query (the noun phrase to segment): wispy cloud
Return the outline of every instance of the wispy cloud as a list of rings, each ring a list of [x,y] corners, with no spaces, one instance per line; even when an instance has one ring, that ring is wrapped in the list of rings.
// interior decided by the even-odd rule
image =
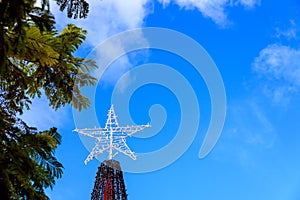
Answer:
[[[159,0],[165,7],[171,2],[176,4],[182,8],[186,9],[187,10],[196,9],[200,11],[204,17],[206,17],[210,18],[216,23],[219,25],[225,25],[227,22],[227,17],[224,11],[225,8],[228,4],[228,0],[171,0]]]
[[[228,19],[226,11],[227,8],[230,7],[241,5],[246,8],[248,9],[250,8],[254,8],[255,6],[259,6],[261,1],[259,0],[235,0],[237,1],[229,0],[158,0],[165,8],[168,4],[172,3],[176,4],[182,8],[187,10],[196,9],[200,12],[201,12],[203,16],[211,19],[217,24],[221,26],[226,26],[231,23]]]
[[[95,77],[102,79],[104,84],[115,85],[116,81],[125,73],[131,69],[134,66],[142,59],[144,60],[147,59],[147,55],[148,55],[146,50],[142,51],[138,51],[130,52],[132,48],[141,46],[146,47],[148,46],[148,41],[145,39],[141,30],[136,29],[135,31],[126,34],[122,34],[122,36],[116,37],[112,39],[107,40],[101,45],[96,47],[92,56],[97,62],[98,68],[94,73]],[[127,77],[128,84],[131,80],[131,77]],[[123,90],[125,86],[123,85],[118,89]]]
[[[261,154],[266,151],[275,147],[277,139],[277,132],[275,127],[270,119],[270,117],[262,105],[260,105],[258,100],[254,98],[249,97],[246,99],[238,99],[228,105],[227,116],[227,121],[220,142],[216,147],[217,151],[217,159],[223,159],[227,161],[232,161],[246,170],[251,170],[256,169],[259,164]]]
[[[274,143],[276,138],[276,134],[275,129],[267,116],[264,110],[257,104],[256,100],[253,99],[252,101],[239,101],[239,104],[230,106],[228,112],[231,117],[230,126],[228,134],[233,137],[237,137],[240,145],[247,146],[251,146],[265,148],[271,148]]]
[[[49,105],[49,103],[45,96],[41,97],[43,98],[37,99],[37,98],[32,100],[32,104],[30,110],[25,110],[23,114],[24,115],[19,116],[30,126],[36,127],[40,130],[45,130],[50,128],[51,127],[55,127],[60,128],[65,126],[66,124],[71,122],[70,118],[69,117],[70,115],[68,107],[63,108],[59,109],[56,111],[52,109]]]
[[[264,83],[263,87],[266,94],[271,97],[274,101],[278,103],[289,99],[290,95],[297,94],[300,88],[300,50],[292,48],[291,47],[279,44],[272,44],[261,50],[258,57],[255,58],[253,64],[253,69],[258,75],[260,79]]]
[[[260,6],[261,2],[261,0],[238,0],[233,3],[236,5],[241,5],[248,9],[251,9],[257,6]]]
[[[276,34],[275,32],[275,37],[279,39],[285,39],[289,40],[293,39],[297,39],[300,28],[298,27],[297,26],[294,20],[290,20],[289,23],[285,23],[288,25],[284,25],[287,27],[277,27],[275,28]]]

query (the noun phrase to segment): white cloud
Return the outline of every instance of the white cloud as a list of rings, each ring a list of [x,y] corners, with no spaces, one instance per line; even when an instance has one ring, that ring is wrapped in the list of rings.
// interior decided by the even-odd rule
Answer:
[[[300,86],[300,50],[294,49],[290,47],[282,45],[277,44],[273,44],[268,46],[260,51],[259,57],[256,58],[254,62],[254,67],[253,65],[255,71],[267,76],[270,78],[278,80],[282,79],[294,85]]]
[[[147,55],[147,50],[142,51],[138,51],[130,52],[132,48],[143,46],[144,47],[148,47],[148,41],[144,37],[142,31],[136,30],[134,32],[130,32],[130,34],[123,34],[120,36],[106,41],[95,49],[95,59],[99,68],[94,72],[94,76],[98,78],[98,80],[103,80],[105,84],[111,85],[115,85],[116,81],[125,73],[133,67],[137,63],[142,59],[146,59]],[[131,77],[128,77],[126,85],[128,85],[131,81]],[[124,85],[118,85],[121,87],[120,90],[124,90],[126,86]]]
[[[227,22],[227,17],[224,11],[225,8],[228,4],[228,0],[175,0],[171,1],[178,5],[182,8],[189,10],[192,9],[196,9],[200,11],[204,17],[206,17],[210,18],[216,23],[219,25],[225,25]],[[168,0],[158,0],[165,6],[172,2]]]
[[[158,2],[162,4],[165,9],[167,5],[171,3],[171,0],[158,0]]]
[[[277,32],[276,35],[277,38],[284,37],[288,39],[292,39],[296,38],[297,34],[297,30],[293,28],[292,28],[285,30],[281,30],[277,28],[276,31]]]
[[[250,9],[255,7],[256,6],[260,6],[261,2],[261,0],[237,0],[235,3],[236,5],[239,4],[245,7],[245,8],[249,8]]]
[[[143,25],[145,16],[146,16],[151,12],[150,0],[132,0],[128,1],[120,0],[90,0],[89,3],[90,11],[86,19],[78,19],[74,20],[66,18],[66,12],[60,12],[55,4],[51,5],[52,10],[56,17],[59,26],[63,27],[67,23],[74,23],[80,27],[84,29],[88,30],[87,42],[93,46],[97,45],[101,42],[114,34],[130,29],[140,27]]]
[[[206,17],[211,18],[215,23],[221,26],[225,26],[229,24],[229,21],[227,15],[225,11],[227,7],[230,7],[240,5],[244,6],[246,8],[252,8],[260,5],[260,0],[235,0],[237,1],[229,0],[158,0],[165,8],[169,3],[174,3],[181,7],[181,8],[189,10],[192,9],[196,9],[200,11],[204,17]]]
[[[274,98],[275,102],[279,102],[285,98],[288,98],[289,95],[299,91],[300,87],[300,50],[292,48],[291,47],[278,44],[272,44],[261,50],[258,57],[254,59],[253,65],[253,69],[262,79],[266,80],[265,92],[273,98]]]
[[[285,23],[287,24],[287,27],[284,28],[280,27],[276,27],[275,30],[276,32],[275,37],[277,38],[281,38],[290,40],[293,39],[297,39],[297,35],[299,31],[299,27],[297,27],[295,22],[293,21],[295,20],[290,20],[289,23]],[[282,25],[280,26],[285,26],[283,25]]]

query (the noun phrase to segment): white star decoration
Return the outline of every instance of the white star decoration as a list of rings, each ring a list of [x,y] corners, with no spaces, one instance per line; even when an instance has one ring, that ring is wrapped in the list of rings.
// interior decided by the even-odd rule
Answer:
[[[86,164],[91,160],[98,157],[101,154],[105,152],[109,152],[109,159],[112,159],[120,152],[130,157],[134,160],[137,160],[135,155],[126,144],[126,137],[131,136],[136,133],[145,129],[151,126],[149,124],[145,125],[133,126],[119,126],[117,119],[117,115],[115,113],[113,105],[112,105],[108,112],[108,117],[104,128],[95,128],[75,129],[74,131],[80,134],[94,138],[98,141],[95,146],[90,153],[84,162]]]

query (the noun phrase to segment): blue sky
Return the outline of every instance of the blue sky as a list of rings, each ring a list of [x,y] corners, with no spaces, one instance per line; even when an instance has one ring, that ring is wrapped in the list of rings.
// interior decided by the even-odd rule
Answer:
[[[166,199],[247,200],[300,200],[300,113],[300,3],[296,0],[279,1],[263,0],[162,0],[156,1],[144,0],[90,1],[90,3],[90,14],[86,20],[69,20],[52,4],[52,10],[58,22],[56,26],[60,29],[67,23],[74,23],[88,30],[87,40],[77,53],[81,56],[87,56],[98,45],[113,35],[133,28],[156,27],[167,28],[181,33],[191,38],[204,48],[216,65],[223,81],[226,92],[226,118],[220,138],[211,152],[204,159],[199,159],[198,155],[212,116],[210,93],[204,80],[187,61],[171,53],[154,49],[143,50],[127,54],[115,60],[106,71],[96,71],[102,75],[96,88],[94,108],[100,125],[104,126],[107,111],[111,104],[114,87],[121,97],[138,80],[143,82],[143,76],[137,76],[134,70],[145,64],[156,63],[165,65],[181,74],[187,79],[197,98],[197,102],[200,106],[200,123],[191,145],[176,161],[164,168],[146,173],[125,173],[125,180],[130,200]],[[89,199],[92,189],[99,161],[94,159],[85,166],[83,162],[89,153],[77,133],[71,132],[79,125],[74,122],[72,110],[70,106],[54,111],[47,107],[47,100],[43,99],[34,100],[32,109],[23,115],[29,124],[45,129],[51,126],[57,126],[63,137],[63,141],[56,154],[65,167],[63,178],[58,180],[53,190],[46,191],[52,200],[76,200]],[[140,153],[151,152],[166,146],[176,135],[181,119],[180,101],[170,88],[155,84],[147,84],[132,93],[128,107],[135,124],[151,123],[152,127],[145,131],[146,138],[129,138],[128,143],[133,151]],[[116,52],[124,52],[126,43],[114,43],[104,52],[94,50],[95,54],[108,57]],[[152,105],[156,105],[158,121],[147,114]],[[137,42],[148,42],[142,31],[136,38]],[[117,81],[127,72],[129,73],[123,84],[117,85]],[[127,125],[120,115],[119,124]],[[195,111],[192,107],[189,111],[192,117]],[[166,76],[166,81],[172,81],[170,77]]]

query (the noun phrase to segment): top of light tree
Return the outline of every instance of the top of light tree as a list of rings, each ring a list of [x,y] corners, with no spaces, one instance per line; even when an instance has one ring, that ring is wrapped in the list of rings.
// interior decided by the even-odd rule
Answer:
[[[130,149],[126,143],[126,138],[149,127],[149,124],[143,125],[119,126],[116,113],[112,104],[107,115],[108,117],[104,128],[93,128],[75,129],[74,131],[86,136],[91,137],[97,140],[96,144],[84,162],[86,164],[93,159],[98,157],[101,153],[108,152],[108,159],[111,160],[120,152],[128,156],[134,160],[136,160],[135,154]]]

